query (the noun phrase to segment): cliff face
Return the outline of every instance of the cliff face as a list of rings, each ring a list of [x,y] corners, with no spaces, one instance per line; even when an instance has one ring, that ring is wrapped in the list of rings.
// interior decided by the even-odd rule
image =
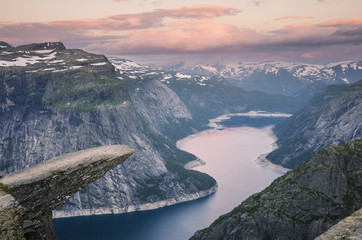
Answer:
[[[288,168],[293,168],[299,164],[306,160],[324,146],[346,142],[362,137],[362,81],[349,85],[334,85],[330,86],[312,98],[306,107],[305,107],[286,120],[276,125],[273,130],[278,139],[277,144],[279,148],[267,155],[267,159]]]
[[[161,133],[173,121],[173,127],[179,127],[182,122],[191,122],[191,117],[184,105],[172,91],[157,81],[151,79],[129,78],[127,74],[117,77],[114,67],[104,56],[91,54],[80,50],[68,50],[60,43],[46,43],[15,47],[10,47],[0,53],[0,134],[0,169],[3,174],[29,167],[62,154],[98,146],[124,144],[138,150],[126,165],[117,167],[79,193],[60,211],[55,214],[61,216],[132,211],[162,206],[207,195],[216,190],[215,180],[204,174],[184,169],[180,164],[191,160],[195,157],[179,150]],[[144,96],[138,99],[136,94],[142,92]],[[152,204],[163,200],[162,204]]]
[[[32,167],[8,174],[2,177],[0,181],[4,189],[11,193],[0,197],[0,212],[4,215],[1,215],[0,236],[1,239],[37,239],[57,239],[53,230],[52,215],[51,211],[63,205],[69,198],[86,185],[101,177],[108,171],[126,160],[134,151],[126,146],[103,146],[63,155],[48,161],[43,162]]]
[[[361,139],[338,146],[331,146],[323,149],[309,160],[276,180],[260,193],[254,194],[229,213],[222,216],[218,219],[208,228],[197,232],[191,239],[313,239],[325,231],[339,221],[362,207],[362,177],[361,173],[362,165],[362,139]]]

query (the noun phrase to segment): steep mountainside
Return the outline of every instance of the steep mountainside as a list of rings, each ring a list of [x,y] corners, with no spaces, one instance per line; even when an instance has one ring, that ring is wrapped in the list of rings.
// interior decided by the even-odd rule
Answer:
[[[289,118],[275,126],[273,130],[278,139],[277,144],[279,148],[268,154],[267,159],[288,168],[293,168],[310,157],[324,146],[346,142],[362,136],[362,81],[349,85],[331,85],[311,99],[307,106],[302,109]]]
[[[322,85],[345,83],[352,83],[362,79],[362,61],[356,61],[354,62],[346,62],[322,65],[316,65],[297,63],[269,62],[259,63],[218,64],[192,64],[180,63],[163,66],[162,69],[167,70],[172,70],[190,74],[198,74],[208,76],[221,76],[225,78],[234,85],[249,90],[256,90],[273,94],[293,95],[312,84],[324,84]]]
[[[339,146],[331,146],[323,149],[309,160],[276,180],[268,187],[259,193],[254,194],[229,213],[220,217],[208,228],[197,232],[191,239],[233,239],[313,239],[325,231],[339,221],[362,207],[362,138]]]
[[[127,163],[112,170],[99,180],[77,193],[70,203],[63,208],[64,212],[57,212],[61,215],[72,215],[129,211],[156,207],[192,199],[212,193],[215,189],[215,180],[204,174],[184,169],[182,165],[186,162],[193,160],[194,156],[176,149],[165,136],[160,134],[169,124],[165,119],[172,120],[172,126],[181,128],[181,122],[186,123],[191,121],[191,116],[186,107],[172,91],[155,80],[149,79],[138,79],[138,89],[144,93],[144,98],[137,100],[126,82],[117,78],[114,66],[103,56],[91,54],[80,50],[66,50],[62,43],[46,43],[14,47],[9,46],[0,49],[0,169],[3,174],[28,167],[62,154],[97,146],[123,144],[131,146],[136,152]],[[150,101],[154,106],[159,106],[156,113],[153,108],[142,107]],[[156,123],[156,114],[161,121]]]

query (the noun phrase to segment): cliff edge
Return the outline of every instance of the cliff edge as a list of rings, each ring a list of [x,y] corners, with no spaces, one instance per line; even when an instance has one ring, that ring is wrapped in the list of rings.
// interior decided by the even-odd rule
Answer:
[[[52,215],[52,211],[60,207],[76,193],[82,188],[101,177],[110,170],[125,161],[129,156],[133,154],[134,150],[125,145],[115,145],[98,147],[63,155],[41,163],[29,168],[8,174],[0,178],[0,239],[57,239],[53,230]]]

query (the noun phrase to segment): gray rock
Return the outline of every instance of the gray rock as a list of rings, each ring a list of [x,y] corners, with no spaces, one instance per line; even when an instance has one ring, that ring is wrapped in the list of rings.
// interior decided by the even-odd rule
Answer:
[[[1,200],[2,206],[1,211],[5,211],[4,216],[12,214],[14,219],[18,218],[22,214],[11,213],[7,210],[10,206],[13,211],[18,211],[17,201],[22,208],[23,216],[23,232],[26,239],[57,239],[53,230],[52,215],[52,210],[60,207],[76,193],[85,186],[101,177],[107,172],[127,159],[135,151],[127,146],[103,146],[63,155],[28,168],[5,175],[0,179],[0,183],[10,188],[15,199],[7,199],[12,202],[6,204]],[[12,226],[4,227],[9,232]],[[6,236],[7,232],[0,236]],[[14,224],[11,222],[6,224]]]
[[[357,240],[362,239],[362,209],[360,209],[348,217],[339,222],[324,233],[316,238],[315,240],[342,240],[340,239],[349,240]]]
[[[22,225],[23,227],[23,209],[11,194],[5,192],[0,189],[0,239],[13,240],[24,240],[24,235]]]

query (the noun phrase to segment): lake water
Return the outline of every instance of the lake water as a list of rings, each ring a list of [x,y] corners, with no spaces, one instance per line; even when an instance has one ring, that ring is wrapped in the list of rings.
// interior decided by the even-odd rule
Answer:
[[[283,173],[258,167],[252,162],[261,154],[272,151],[272,144],[274,140],[268,134],[272,125],[284,118],[267,117],[233,116],[218,124],[219,131],[199,135],[180,142],[179,147],[184,150],[194,154],[206,162],[206,165],[200,166],[193,169],[207,173],[217,180],[220,189],[214,194],[205,198],[189,202],[154,210],[114,215],[87,216],[58,219],[54,219],[55,231],[60,240],[66,240],[70,239],[79,240],[85,239],[90,240],[95,239],[146,240],[185,240],[192,236],[194,232],[208,226],[219,216],[233,209],[249,196],[261,190],[267,186]]]

